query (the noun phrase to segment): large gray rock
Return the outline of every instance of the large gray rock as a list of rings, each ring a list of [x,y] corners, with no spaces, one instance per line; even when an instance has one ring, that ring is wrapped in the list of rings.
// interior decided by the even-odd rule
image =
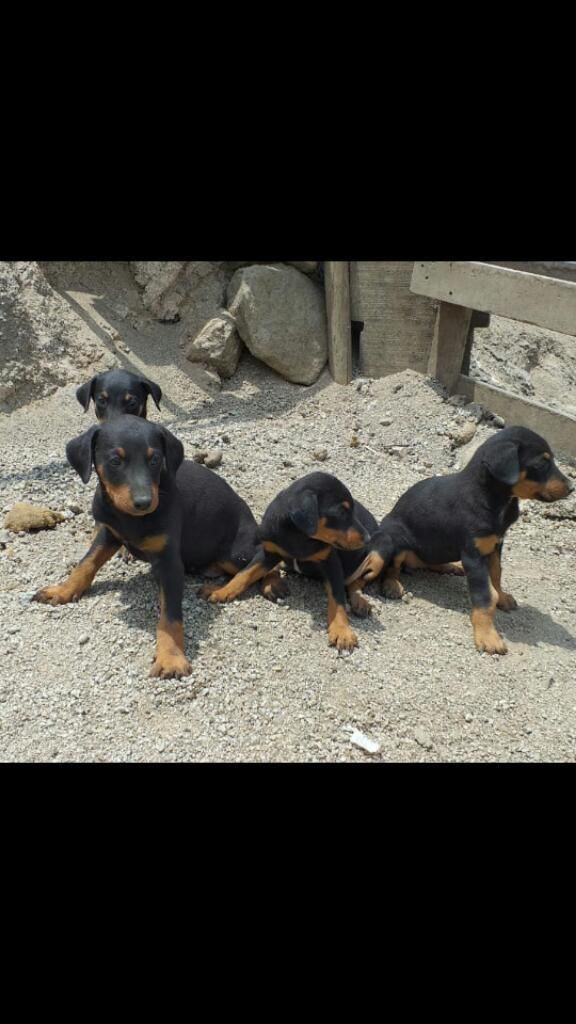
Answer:
[[[142,295],[142,302],[152,315],[160,320],[174,320],[178,315],[179,307],[175,297],[177,281],[186,265],[185,261],[132,261],[135,278],[143,290]]]
[[[225,261],[151,261],[143,262],[133,261],[132,265],[136,280],[143,290],[142,301],[147,310],[157,319],[163,322],[182,322],[185,327],[180,340],[184,345],[187,338],[194,337],[210,319],[216,316],[224,304],[224,297],[229,274]]]
[[[319,266],[319,261],[285,261],[305,273],[310,274],[315,273]]]
[[[317,380],[326,364],[328,356],[327,325],[323,291],[307,277],[292,267],[276,265],[254,266],[236,271],[227,292],[228,307],[236,322],[239,334],[252,354],[291,382],[309,385]]]
[[[314,274],[318,269],[320,264],[319,261],[281,261],[285,264],[293,266],[305,273],[310,274]],[[267,261],[241,261],[231,262],[230,260],[229,265],[232,269],[237,269],[245,266],[266,264]]]
[[[243,343],[237,331],[235,320],[227,311],[223,310],[206,324],[196,337],[191,340],[186,349],[186,356],[191,362],[204,364],[216,370],[222,377],[229,378],[233,376],[237,369],[243,347]]]

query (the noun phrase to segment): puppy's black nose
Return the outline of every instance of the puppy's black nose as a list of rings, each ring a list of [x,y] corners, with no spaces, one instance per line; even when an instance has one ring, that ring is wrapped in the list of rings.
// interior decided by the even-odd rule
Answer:
[[[134,497],[133,502],[134,506],[137,511],[145,511],[151,506],[152,502],[151,496],[142,495]]]

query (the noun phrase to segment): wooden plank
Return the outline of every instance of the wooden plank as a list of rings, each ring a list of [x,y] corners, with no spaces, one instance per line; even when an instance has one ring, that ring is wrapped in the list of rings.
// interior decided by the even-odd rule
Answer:
[[[576,281],[576,262],[560,261],[491,261],[484,261],[485,262],[503,267],[560,279],[572,281]]]
[[[535,325],[569,335],[576,336],[576,283],[504,268],[486,263],[455,261],[451,262],[415,262],[411,288],[414,293]]]
[[[361,374],[371,377],[378,378],[410,368],[426,374],[433,340],[437,304],[429,299],[415,296],[409,291],[413,268],[413,261],[352,261],[350,265],[352,312],[352,320],[364,322],[364,327],[360,340],[360,352]]]
[[[350,290],[350,270],[348,261],[326,261],[324,267],[325,286],[328,323],[328,343],[330,370],[335,382],[346,386],[352,379],[352,337],[351,330],[352,324]]]
[[[433,344],[428,369],[429,375],[439,380],[452,395],[462,372],[464,358],[466,351],[473,311],[467,308],[447,303],[441,302],[439,307]]]
[[[457,387],[457,392],[464,395],[471,401],[479,403],[505,419],[507,424],[527,427],[546,439],[553,449],[571,456],[576,456],[576,418],[556,411],[545,405],[521,398],[501,389],[461,374]]]

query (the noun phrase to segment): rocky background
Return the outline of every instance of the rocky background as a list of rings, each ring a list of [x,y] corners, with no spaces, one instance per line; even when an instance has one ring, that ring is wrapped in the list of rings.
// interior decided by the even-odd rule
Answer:
[[[205,261],[56,262],[0,262],[0,411],[8,412],[30,401],[53,393],[57,388],[117,364],[137,369],[140,355],[162,364],[163,353],[172,352],[174,341],[192,385],[211,395],[235,374],[246,351],[289,382],[309,386],[318,380],[327,363],[327,330],[322,269],[320,261],[281,262],[247,261]],[[576,415],[576,342],[572,338],[493,316],[488,327],[475,329],[471,375]]]

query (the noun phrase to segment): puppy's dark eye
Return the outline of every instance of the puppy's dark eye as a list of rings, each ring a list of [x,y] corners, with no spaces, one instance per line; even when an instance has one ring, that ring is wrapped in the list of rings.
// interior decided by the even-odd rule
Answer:
[[[154,452],[150,457],[149,461],[150,467],[154,467],[158,466],[161,461],[162,457],[159,452]]]
[[[125,401],[125,407],[129,410],[138,409],[138,403],[136,398],[131,396],[130,398]]]
[[[117,455],[112,455],[109,460],[109,465],[116,468],[122,466],[122,461],[121,457]]]
[[[96,399],[96,404],[97,406],[102,408],[106,406],[107,402],[107,398],[106,397],[102,395],[98,395]]]

